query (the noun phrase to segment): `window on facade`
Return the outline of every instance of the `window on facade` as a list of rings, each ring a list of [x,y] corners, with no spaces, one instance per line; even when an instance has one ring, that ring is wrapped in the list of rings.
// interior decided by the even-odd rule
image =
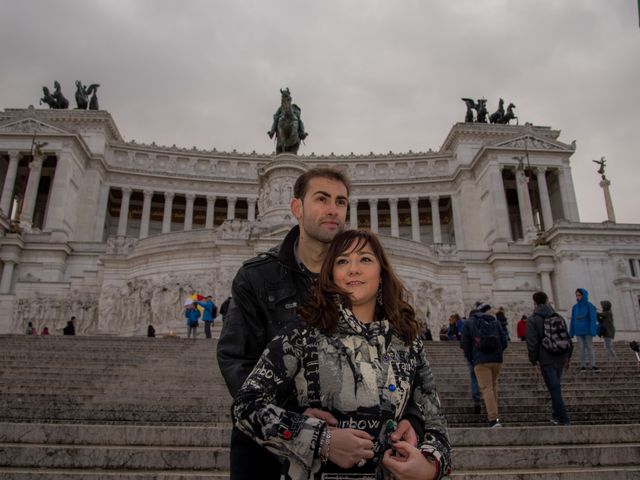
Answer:
[[[630,271],[630,273],[632,277],[636,277],[637,276],[637,272],[635,266],[635,259],[630,259],[628,260]]]

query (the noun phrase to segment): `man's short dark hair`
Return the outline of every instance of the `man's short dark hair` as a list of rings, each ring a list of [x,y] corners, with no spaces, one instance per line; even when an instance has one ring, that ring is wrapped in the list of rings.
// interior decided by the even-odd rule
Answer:
[[[537,291],[539,292],[534,293],[532,297],[535,304],[538,305],[543,305],[547,303],[548,299],[548,297],[546,293],[541,291]]]
[[[314,178],[324,178],[340,182],[344,184],[347,190],[347,196],[349,195],[351,187],[351,183],[345,173],[335,169],[327,167],[319,167],[311,169],[299,176],[295,183],[293,192],[294,198],[303,200],[307,192],[309,182]]]

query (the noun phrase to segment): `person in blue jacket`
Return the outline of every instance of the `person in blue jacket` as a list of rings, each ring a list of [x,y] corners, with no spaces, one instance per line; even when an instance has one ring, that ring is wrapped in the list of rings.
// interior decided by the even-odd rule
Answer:
[[[589,302],[589,294],[584,288],[578,288],[575,293],[576,297],[576,303],[572,308],[569,332],[570,338],[577,337],[579,352],[580,371],[586,371],[586,366],[585,361],[586,351],[588,351],[591,370],[597,372],[599,369],[596,364],[592,341],[593,337],[597,335],[598,329],[596,308],[593,304]]]
[[[202,320],[204,324],[205,335],[207,339],[212,339],[211,328],[213,324],[214,319],[216,315],[216,307],[214,303],[211,295],[208,295],[204,301],[195,301],[194,303],[198,305],[203,308],[202,316]]]
[[[185,308],[185,314],[186,322],[188,329],[187,338],[190,338],[192,334],[194,339],[196,338],[197,334],[198,321],[200,317],[200,311],[196,307],[196,303],[195,302],[188,304]]]

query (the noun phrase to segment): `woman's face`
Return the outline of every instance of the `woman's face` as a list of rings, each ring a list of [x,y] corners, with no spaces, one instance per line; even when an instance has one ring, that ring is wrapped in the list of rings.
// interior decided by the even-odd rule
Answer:
[[[581,297],[583,297],[581,292],[580,291],[576,291],[575,296],[576,296],[576,300],[579,301],[583,298]]]
[[[365,244],[360,250],[356,251],[353,242],[346,251],[336,257],[333,267],[333,279],[336,285],[343,290],[349,293],[349,297],[353,307],[357,306],[375,304],[376,300],[376,296],[381,280],[381,269],[380,262],[374,254],[369,244]]]

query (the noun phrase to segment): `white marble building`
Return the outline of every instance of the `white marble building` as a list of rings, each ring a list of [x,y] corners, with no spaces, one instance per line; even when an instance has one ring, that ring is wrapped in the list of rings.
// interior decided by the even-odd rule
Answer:
[[[301,156],[209,151],[124,142],[113,119],[106,111],[51,110],[29,108],[0,111],[0,333],[22,332],[30,320],[39,331],[45,324],[56,335],[72,315],[77,316],[79,333],[96,334],[143,335],[149,322],[161,333],[182,328],[181,304],[191,292],[211,293],[220,301],[228,295],[232,278],[242,261],[280,241],[292,223],[288,207],[294,180],[306,168],[322,165],[345,169],[353,180],[348,222],[352,227],[369,228],[380,233],[397,269],[414,296],[414,305],[436,334],[451,312],[466,313],[477,299],[504,306],[513,331],[521,314],[531,312],[531,294],[539,288],[549,292],[557,309],[566,314],[574,302],[576,287],[587,288],[592,301],[611,300],[620,338],[636,337],[640,327],[640,224],[580,223],[569,162],[576,147],[558,140],[560,132],[547,127],[458,123],[454,125],[438,151],[338,156],[317,155]]]

